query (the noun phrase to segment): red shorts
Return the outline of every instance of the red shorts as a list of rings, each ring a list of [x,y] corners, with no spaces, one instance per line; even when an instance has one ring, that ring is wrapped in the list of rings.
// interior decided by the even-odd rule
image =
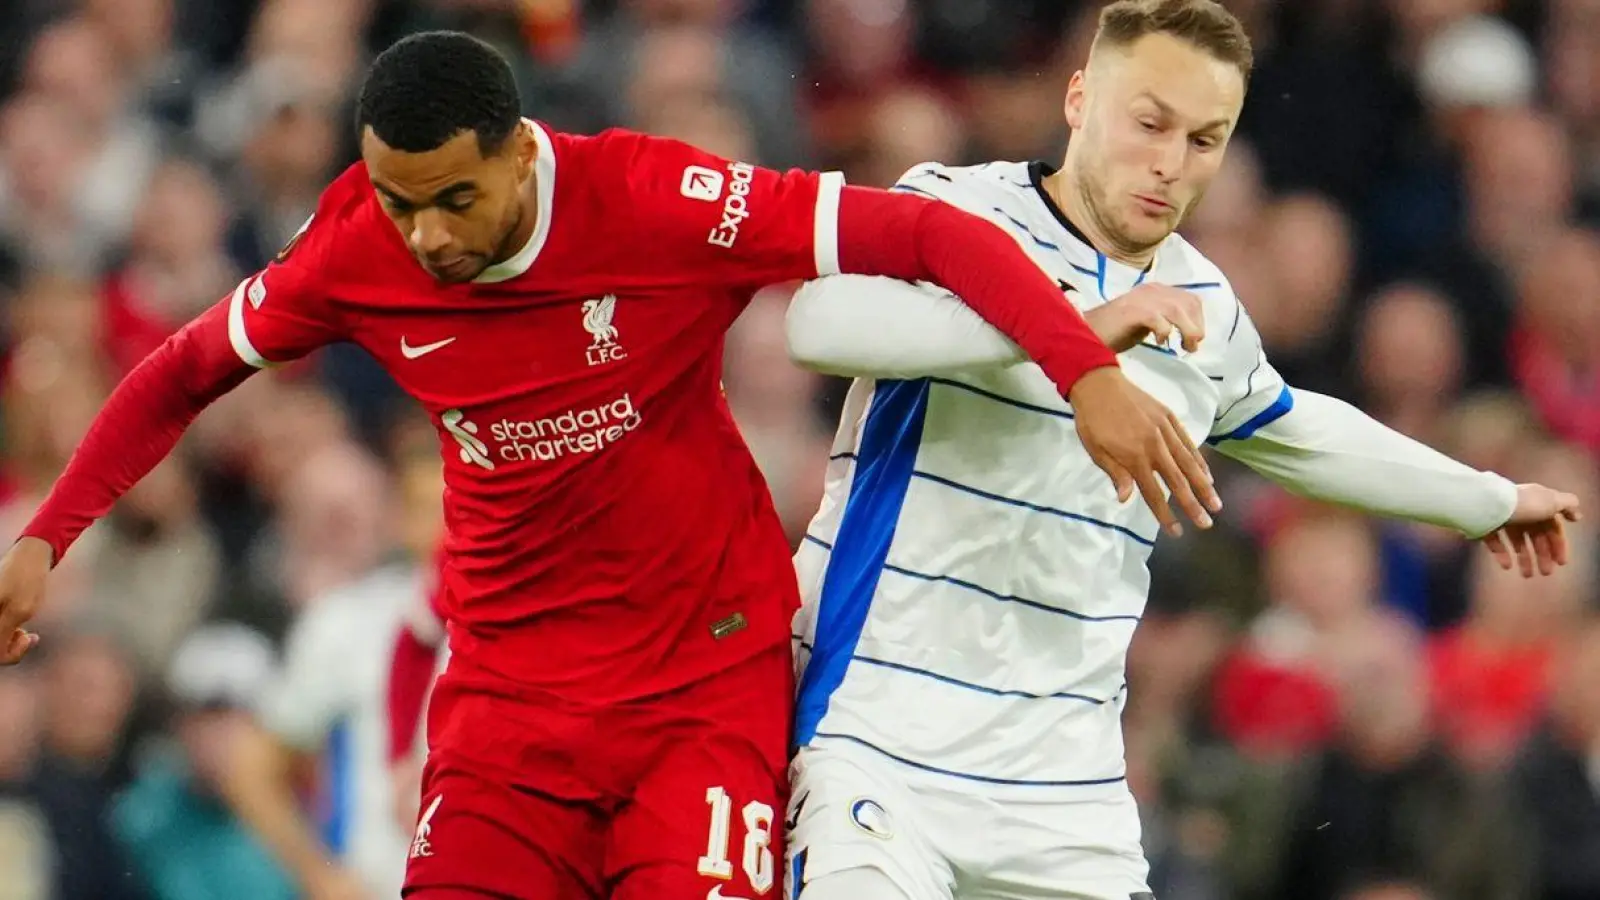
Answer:
[[[783,817],[787,799],[787,762],[793,702],[793,671],[789,646],[782,645],[685,689],[628,707],[582,712],[535,702],[445,673],[430,704],[430,754],[422,782],[421,814],[408,865],[404,895],[426,900],[432,889],[477,891],[490,896],[534,900],[691,900],[757,898],[782,889]]]

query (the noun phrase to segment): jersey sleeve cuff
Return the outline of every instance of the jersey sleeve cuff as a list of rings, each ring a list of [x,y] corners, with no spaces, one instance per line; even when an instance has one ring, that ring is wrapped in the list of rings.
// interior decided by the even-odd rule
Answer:
[[[241,282],[232,294],[229,302],[228,329],[230,344],[243,362],[255,368],[265,368],[270,364],[252,344],[246,331],[244,307],[250,293],[259,289],[259,274]]]
[[[1226,441],[1247,439],[1264,427],[1279,419],[1294,408],[1294,395],[1286,385],[1281,389],[1279,394],[1269,406],[1232,430],[1208,438],[1206,443],[1214,445]]]
[[[839,215],[842,192],[845,182],[843,174],[836,171],[821,173],[819,178],[814,221],[814,252],[818,277],[841,274],[839,247]]]

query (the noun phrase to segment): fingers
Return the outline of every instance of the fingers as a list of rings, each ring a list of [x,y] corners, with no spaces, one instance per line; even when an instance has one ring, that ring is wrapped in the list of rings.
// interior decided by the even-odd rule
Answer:
[[[1164,491],[1154,469],[1145,468],[1135,474],[1140,492],[1146,504],[1151,510],[1163,530],[1176,537],[1182,535],[1182,527],[1169,505]]]
[[[1096,461],[1111,478],[1115,490],[1118,503],[1126,503],[1132,496],[1136,487],[1136,480],[1128,470],[1115,460],[1106,459]]]
[[[1182,345],[1184,350],[1191,353],[1197,351],[1205,337],[1205,325],[1202,306],[1196,297],[1185,294],[1194,303],[1178,303],[1173,311],[1169,312],[1168,316],[1183,338]]]
[[[1213,513],[1222,511],[1222,501],[1215,488],[1215,482],[1207,460],[1197,444],[1193,441],[1188,431],[1171,411],[1163,407],[1168,427],[1178,440],[1178,445],[1172,451],[1179,460],[1206,509]],[[1210,527],[1209,520],[1201,526]]]
[[[1565,527],[1562,518],[1558,517],[1553,520],[1553,527],[1550,535],[1551,553],[1553,559],[1557,565],[1563,566],[1567,565],[1569,560],[1567,536],[1565,534]]]
[[[1540,575],[1547,577],[1552,574],[1555,568],[1554,553],[1550,532],[1544,529],[1540,529],[1531,533],[1530,538],[1535,564]]]
[[[18,628],[12,630],[10,638],[0,656],[0,665],[7,666],[17,664],[29,650],[38,643],[38,636]]]
[[[1169,343],[1175,324],[1160,312],[1152,312],[1145,320],[1143,324],[1146,329],[1156,340],[1160,344],[1164,346]]]
[[[1528,535],[1525,531],[1514,529],[1508,531],[1508,536],[1517,560],[1518,568],[1523,578],[1532,578],[1534,573],[1534,559]]]
[[[1188,518],[1202,528],[1209,528],[1212,524],[1211,518],[1200,498],[1212,490],[1202,466],[1198,464],[1196,454],[1184,447],[1181,428],[1174,428],[1170,421],[1164,421],[1162,430],[1165,443],[1157,459],[1162,478],[1167,484],[1171,494]]]
[[[1503,531],[1495,531],[1485,536],[1481,539],[1501,569],[1509,572],[1513,566],[1513,558],[1511,552],[1504,539]]]

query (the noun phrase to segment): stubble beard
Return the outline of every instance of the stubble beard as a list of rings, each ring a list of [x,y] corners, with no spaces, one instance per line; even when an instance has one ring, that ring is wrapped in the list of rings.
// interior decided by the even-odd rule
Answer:
[[[1098,232],[1120,254],[1136,258],[1149,252],[1164,242],[1171,232],[1167,231],[1157,240],[1152,242],[1135,239],[1115,219],[1109,211],[1111,204],[1101,182],[1091,172],[1081,171],[1076,176],[1076,187],[1087,215]]]

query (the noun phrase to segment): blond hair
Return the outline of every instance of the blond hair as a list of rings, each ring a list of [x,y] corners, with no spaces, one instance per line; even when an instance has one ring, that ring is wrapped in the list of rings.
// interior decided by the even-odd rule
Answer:
[[[1250,39],[1239,19],[1215,0],[1118,0],[1102,9],[1094,42],[1095,49],[1104,46],[1127,48],[1148,35],[1164,34],[1189,43],[1221,61],[1236,66],[1247,81],[1253,69],[1254,55]]]

